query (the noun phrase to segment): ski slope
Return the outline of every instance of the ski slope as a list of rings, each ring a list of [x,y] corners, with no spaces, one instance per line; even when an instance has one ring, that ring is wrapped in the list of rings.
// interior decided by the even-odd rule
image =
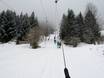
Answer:
[[[15,43],[14,42],[10,42],[5,44],[0,44],[0,78],[65,78],[64,73],[64,65],[62,53],[62,50],[58,48],[57,47],[54,43],[53,40],[54,35],[51,35],[49,42],[48,40],[40,44],[41,48],[35,49],[30,49],[32,48],[28,45],[30,44],[15,45]],[[71,78],[104,78],[104,45],[96,45],[80,44],[77,48],[69,47],[64,45],[65,54],[66,58],[67,65]]]

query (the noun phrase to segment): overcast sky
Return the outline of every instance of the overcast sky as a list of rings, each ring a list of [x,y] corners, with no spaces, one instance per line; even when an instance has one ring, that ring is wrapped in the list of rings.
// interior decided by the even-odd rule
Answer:
[[[100,16],[104,17],[103,14],[104,16],[104,0],[59,0],[57,7],[57,11],[56,8],[54,1],[56,0],[0,0],[1,1],[0,4],[0,8],[1,10],[10,9],[14,10],[18,13],[22,12],[24,13],[28,13],[30,14],[33,10],[36,14],[37,18],[38,16],[39,21],[40,19],[43,20],[44,20],[46,16],[48,20],[52,23],[56,23],[57,19],[59,21],[61,18],[64,12],[65,13],[66,13],[68,9],[69,8],[74,10],[75,14],[77,14],[81,11],[84,13],[87,3],[92,2],[97,7],[99,16],[102,17]]]

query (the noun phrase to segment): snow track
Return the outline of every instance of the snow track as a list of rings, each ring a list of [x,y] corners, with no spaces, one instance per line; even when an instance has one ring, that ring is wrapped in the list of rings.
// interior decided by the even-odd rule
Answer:
[[[18,45],[13,44],[15,43],[0,44],[0,78],[65,78],[64,73],[64,65],[62,53],[61,49],[57,48],[58,47],[54,44],[53,39],[54,35],[51,35],[49,42],[47,39],[47,41],[40,44],[42,47],[43,48],[35,49],[31,49],[29,45],[28,44]],[[68,70],[69,68],[69,73],[71,77],[72,78],[104,78],[104,57],[103,53],[104,49],[104,45],[95,45],[97,46],[91,45],[79,45],[79,47],[75,48],[69,47],[64,45],[66,59]]]

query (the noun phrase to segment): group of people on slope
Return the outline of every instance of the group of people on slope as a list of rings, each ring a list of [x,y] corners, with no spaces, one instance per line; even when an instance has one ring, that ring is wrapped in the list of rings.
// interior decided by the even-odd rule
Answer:
[[[55,35],[54,38],[54,42],[57,46],[57,48],[61,48],[61,40],[60,39],[56,39]]]

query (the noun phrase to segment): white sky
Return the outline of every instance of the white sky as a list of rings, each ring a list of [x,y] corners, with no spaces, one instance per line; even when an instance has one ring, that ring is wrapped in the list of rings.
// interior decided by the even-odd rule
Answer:
[[[56,11],[56,7],[54,1],[56,0],[0,0],[1,1],[0,4],[0,8],[1,10],[10,9],[14,10],[18,13],[20,13],[22,11],[24,13],[29,13],[29,14],[33,11],[35,12],[39,20],[42,19],[40,20],[44,20],[46,15],[47,17],[47,18],[51,23],[55,23],[60,20],[64,12],[65,13],[66,13],[68,9],[69,8],[74,10],[75,14],[77,14],[81,11],[84,12],[86,7],[87,3],[91,2],[95,5],[96,5],[97,8],[99,12],[98,13],[100,17],[104,17],[103,14],[104,16],[104,0],[59,0],[57,8],[58,14]],[[41,1],[42,3],[44,5],[41,5]]]

